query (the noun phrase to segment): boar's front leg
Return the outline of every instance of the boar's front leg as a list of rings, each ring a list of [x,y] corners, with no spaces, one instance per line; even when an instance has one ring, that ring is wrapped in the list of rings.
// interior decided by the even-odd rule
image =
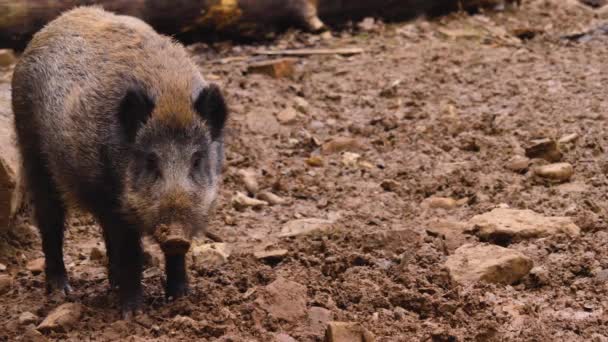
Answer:
[[[122,318],[125,319],[130,317],[139,310],[142,300],[143,295],[142,291],[143,251],[141,241],[141,234],[138,229],[118,216],[111,215],[106,217],[102,220],[102,224],[107,242],[108,254],[110,263],[109,268],[111,277],[110,282],[118,286]]]
[[[187,295],[189,291],[186,269],[185,254],[169,255],[165,253],[166,273],[166,282],[165,289],[166,297],[175,299]]]

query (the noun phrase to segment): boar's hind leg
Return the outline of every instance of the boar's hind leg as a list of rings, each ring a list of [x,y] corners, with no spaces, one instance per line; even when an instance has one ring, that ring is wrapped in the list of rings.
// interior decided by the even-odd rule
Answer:
[[[109,258],[110,280],[111,284],[118,286],[122,317],[127,318],[137,311],[141,305],[142,297],[142,287],[141,283],[143,268],[143,251],[141,243],[141,235],[138,230],[117,215],[108,215],[101,218]]]
[[[27,182],[32,198],[35,217],[42,241],[42,246],[45,258],[46,291],[50,293],[56,290],[63,291],[66,295],[71,291],[63,258],[63,245],[66,209],[47,167],[38,149],[31,145],[27,146],[22,145],[23,164]],[[34,139],[28,143],[32,144]]]
[[[187,295],[188,291],[189,291],[186,271],[185,258],[185,254],[181,254],[179,255],[165,255],[166,267],[166,284],[165,289],[166,297],[175,299]]]

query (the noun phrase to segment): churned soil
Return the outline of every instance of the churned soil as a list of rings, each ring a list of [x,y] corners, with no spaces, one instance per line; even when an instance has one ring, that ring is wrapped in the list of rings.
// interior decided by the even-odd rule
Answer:
[[[120,321],[116,294],[109,291],[99,228],[89,216],[79,213],[69,220],[65,258],[74,291],[67,297],[45,295],[43,274],[30,262],[42,256],[36,229],[26,223],[22,229],[33,241],[1,255],[0,281],[0,340],[108,341],[113,340],[142,341],[292,341],[322,341],[328,321],[356,322],[381,341],[608,341],[608,258],[607,203],[608,30],[596,30],[608,15],[572,0],[529,0],[517,10],[476,14],[454,14],[440,19],[388,24],[368,20],[322,36],[289,31],[266,45],[198,44],[188,47],[206,77],[224,89],[231,108],[223,186],[211,231],[223,239],[223,246],[201,237],[191,246],[200,253],[190,261],[191,295],[173,302],[164,299],[162,256],[154,242],[145,242],[149,253],[144,275],[145,301],[143,312],[131,321]],[[446,268],[446,259],[463,243],[481,244],[477,236],[457,230],[473,217],[498,207],[528,209],[546,216],[569,216],[582,231],[578,236],[560,234],[497,242],[532,259],[535,268],[513,284],[457,283]],[[360,47],[362,54],[295,56],[294,69],[279,78],[248,72],[248,65],[268,59],[259,50]],[[536,176],[535,169],[550,162],[540,158],[525,159],[526,148],[536,139],[559,141],[559,161],[573,165],[573,176],[555,181]],[[260,189],[281,197],[283,203],[250,205],[231,200],[239,192],[248,197],[241,170],[247,170]],[[49,313],[65,302],[78,303],[75,319],[55,329],[36,329]],[[0,73],[0,113],[10,113],[9,90],[11,67]]]

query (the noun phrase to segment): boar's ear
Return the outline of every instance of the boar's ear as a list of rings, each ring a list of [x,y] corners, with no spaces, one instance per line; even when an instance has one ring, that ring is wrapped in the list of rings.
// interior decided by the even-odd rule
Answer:
[[[142,90],[128,90],[121,102],[118,114],[121,126],[126,137],[129,142],[134,142],[138,130],[149,118],[154,108],[154,103]]]
[[[221,136],[228,114],[228,110],[223,96],[219,88],[216,84],[210,84],[202,90],[195,101],[194,105],[196,112],[200,115],[201,119],[207,122],[210,128],[212,139],[215,140]]]

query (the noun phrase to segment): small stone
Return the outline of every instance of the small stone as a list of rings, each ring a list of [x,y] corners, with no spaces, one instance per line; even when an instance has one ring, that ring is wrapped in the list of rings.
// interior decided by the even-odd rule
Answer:
[[[573,166],[568,163],[556,163],[537,167],[535,170],[535,174],[538,176],[553,182],[564,182],[569,180],[572,176],[574,172]]]
[[[333,35],[332,35],[331,31],[326,31],[320,34],[320,38],[325,41],[327,41],[333,39]]]
[[[342,160],[341,161],[344,166],[349,167],[353,167],[357,165],[357,163],[361,156],[360,154],[349,152],[344,152],[342,156]]]
[[[29,326],[31,327],[27,327],[23,337],[23,341],[34,342],[47,342],[48,340],[46,337],[37,330],[36,330],[35,326]]]
[[[562,137],[558,140],[558,144],[562,145],[577,141],[579,137],[580,136],[576,133],[571,133],[573,134],[569,134]]]
[[[294,105],[295,109],[304,114],[306,114],[309,112],[310,108],[310,104],[304,98],[297,96],[295,97],[294,98]]]
[[[193,267],[196,269],[206,269],[210,266],[219,266],[227,262],[231,252],[227,243],[211,243],[209,244],[204,244],[196,246],[192,248],[192,255]]]
[[[18,320],[21,325],[26,325],[34,323],[36,323],[37,320],[38,322],[39,317],[32,313],[25,311],[27,312],[23,312],[19,317]]]
[[[509,249],[494,245],[484,244],[476,245],[470,244],[466,244],[456,249],[454,254],[449,256],[445,264],[452,278],[458,282],[464,284],[482,281],[490,283],[507,284],[512,284],[527,275],[533,266],[532,260],[516,250]]]
[[[277,319],[281,319],[290,322],[296,322],[306,316],[307,290],[306,286],[300,284],[278,276],[277,279],[265,287],[260,292],[255,302],[271,316]]]
[[[357,26],[360,30],[365,31],[370,31],[374,30],[376,26],[375,19],[371,17],[367,17],[365,18],[357,24]]]
[[[550,284],[550,278],[549,273],[547,269],[541,266],[536,266],[538,267],[533,267],[530,272],[530,277],[539,285],[546,285]]]
[[[187,328],[196,328],[198,324],[195,320],[190,317],[187,316],[177,315],[172,320],[173,325],[177,328],[182,328],[180,329]]]
[[[268,112],[261,110],[259,111],[253,111],[248,113],[245,118],[245,122],[249,130],[254,133],[263,135],[268,136],[272,136],[279,133],[281,131],[281,127],[275,116]]]
[[[0,67],[8,67],[16,62],[16,58],[14,53],[13,50],[9,49],[0,49]]]
[[[3,275],[0,275],[0,295],[2,295],[8,292],[12,288],[13,284],[13,280],[11,276],[5,274],[1,274]]]
[[[399,189],[401,188],[401,184],[398,182],[394,180],[390,179],[384,179],[380,184],[383,190],[391,192],[395,192]]]
[[[262,251],[256,252],[254,253],[254,257],[259,260],[270,262],[278,262],[285,258],[285,257],[288,253],[288,250],[284,249],[277,249],[279,250]]]
[[[517,155],[513,157],[506,163],[505,167],[509,170],[520,173],[525,172],[529,167],[530,163],[530,159],[522,156],[517,156]]]
[[[452,252],[467,242],[470,235],[464,233],[470,226],[465,223],[456,221],[442,220],[433,220],[426,223],[426,231],[429,235],[442,238],[445,242],[448,251]]]
[[[547,217],[530,210],[523,210],[504,208],[496,208],[489,212],[475,216],[469,221],[469,225],[472,227],[471,232],[478,236],[483,241],[489,241],[502,244],[520,241],[526,239],[544,237],[557,234],[565,234],[571,236],[576,236],[580,235],[580,229],[570,217]]]
[[[27,263],[26,267],[32,274],[36,275],[41,273],[44,271],[45,263],[45,259],[43,258],[37,258]]]
[[[360,144],[357,139],[346,137],[337,137],[323,144],[321,148],[323,154],[330,154],[344,152],[346,151],[351,152],[360,150],[363,148]]]
[[[328,323],[333,320],[334,315],[333,315],[332,311],[322,307],[312,306],[308,311],[308,322],[312,331],[316,334],[322,334],[324,331]]]
[[[0,272],[5,272],[7,270],[7,266],[1,263],[0,264]]]
[[[439,209],[450,210],[455,208],[464,204],[467,199],[465,197],[464,201],[460,200],[456,200],[452,198],[446,197],[430,197],[425,200],[423,204],[433,209]]]
[[[248,67],[248,73],[254,73],[263,74],[275,78],[279,78],[292,77],[295,69],[294,65],[297,60],[293,58],[281,58],[277,59],[269,60],[250,64]]]
[[[82,315],[83,309],[83,305],[76,303],[65,303],[54,309],[40,324],[37,328],[38,330],[43,332],[50,331],[66,332],[77,323]]]
[[[237,194],[232,198],[231,202],[234,208],[238,210],[243,210],[249,207],[257,209],[267,206],[268,202],[249,197],[243,193],[237,191]]]
[[[532,141],[531,145],[525,148],[525,153],[526,157],[531,158],[541,158],[546,160],[550,162],[557,162],[562,159],[562,154],[557,144],[554,140],[548,139],[540,139]]]
[[[91,250],[89,258],[91,259],[89,260],[96,261],[103,260],[105,256],[105,253],[98,247],[93,247]]]
[[[329,230],[333,226],[334,222],[330,220],[321,219],[315,218],[306,218],[304,219],[299,219],[290,221],[286,223],[283,227],[279,236],[282,237],[290,237],[302,235],[307,235],[315,232]]]
[[[286,203],[287,201],[283,198],[279,196],[268,191],[263,191],[258,194],[257,198],[263,201],[267,202],[271,205],[281,205]]]
[[[278,333],[280,334],[276,334],[274,338],[274,342],[298,342],[294,338],[287,334],[283,333]]]
[[[296,110],[292,107],[288,107],[277,114],[277,120],[282,124],[287,125],[295,123],[297,120],[297,114]]]
[[[306,162],[309,166],[316,167],[321,167],[324,165],[324,161],[322,157],[318,156],[310,156],[307,160],[306,158]]]
[[[241,180],[245,186],[245,187],[249,193],[254,195],[258,192],[260,187],[258,182],[256,178],[256,174],[253,170],[247,169],[242,169],[237,171],[237,174],[240,176]]]
[[[328,323],[325,335],[325,342],[375,342],[375,337],[369,331],[357,323],[345,322],[337,322],[333,321]]]

